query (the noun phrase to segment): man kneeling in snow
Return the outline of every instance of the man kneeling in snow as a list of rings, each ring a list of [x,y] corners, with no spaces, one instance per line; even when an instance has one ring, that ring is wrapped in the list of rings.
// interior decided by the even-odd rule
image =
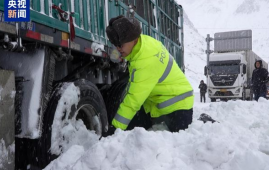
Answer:
[[[134,18],[127,18],[123,16],[119,16],[110,20],[109,25],[105,30],[110,41],[117,49],[125,59],[129,61],[129,83],[126,90],[126,95],[117,112],[112,122],[113,126],[109,128],[108,132],[104,133],[103,136],[112,135],[117,127],[125,131],[138,110],[143,106],[146,113],[150,113],[151,119],[153,124],[165,123],[171,132],[177,132],[186,129],[192,121],[194,97],[193,94],[193,90],[188,80],[167,50],[161,42],[149,36],[141,34],[141,30],[140,23]]]

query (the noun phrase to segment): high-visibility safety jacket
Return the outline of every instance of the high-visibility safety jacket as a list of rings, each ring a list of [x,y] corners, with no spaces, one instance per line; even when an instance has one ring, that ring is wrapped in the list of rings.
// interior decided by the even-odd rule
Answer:
[[[152,118],[156,118],[173,112],[177,110],[187,110],[192,108],[194,102],[193,89],[185,76],[173,58],[162,44],[162,43],[149,36],[141,34],[136,45],[134,47],[132,51],[126,58],[129,62],[129,71],[130,75],[129,82],[127,86],[125,96],[112,122],[113,126],[125,130],[136,113],[141,108],[142,104],[146,113],[150,113]]]

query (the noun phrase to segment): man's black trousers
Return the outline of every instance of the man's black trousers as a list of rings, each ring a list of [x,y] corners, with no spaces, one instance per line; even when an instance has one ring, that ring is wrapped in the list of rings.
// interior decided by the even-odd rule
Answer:
[[[156,124],[160,124],[163,122],[165,123],[171,132],[177,132],[180,130],[184,130],[188,128],[188,124],[189,126],[192,122],[193,113],[193,109],[185,110],[178,110],[172,113],[158,117],[159,118],[151,118],[149,113],[147,115],[142,107],[141,110],[137,113],[128,126],[127,130],[130,130],[134,128],[135,127],[143,127],[146,129],[148,129],[152,127],[152,125]]]
[[[204,98],[204,104],[206,102],[205,93],[206,92],[200,92],[200,101],[201,103]]]

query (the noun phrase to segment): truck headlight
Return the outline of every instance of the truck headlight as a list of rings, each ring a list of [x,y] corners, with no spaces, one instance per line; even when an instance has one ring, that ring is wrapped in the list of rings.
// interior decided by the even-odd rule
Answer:
[[[209,93],[213,93],[212,92],[209,88],[208,91]]]

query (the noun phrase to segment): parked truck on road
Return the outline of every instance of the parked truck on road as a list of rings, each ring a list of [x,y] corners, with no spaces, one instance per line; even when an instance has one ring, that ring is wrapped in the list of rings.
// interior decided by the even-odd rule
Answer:
[[[253,99],[253,93],[251,87],[251,83],[252,73],[255,68],[254,63],[258,60],[262,60],[264,68],[268,69],[268,64],[260,57],[256,53],[252,51],[252,30],[243,30],[241,31],[235,31],[227,32],[215,33],[214,38],[212,38],[208,35],[206,39],[208,46],[206,52],[208,56],[207,61],[207,65],[205,68],[205,74],[207,78],[208,95],[212,102],[215,102],[217,99],[224,100],[234,99],[251,100]],[[211,51],[209,42],[214,40],[214,51]]]
[[[49,162],[61,154],[61,143],[66,139],[60,130],[69,124],[76,121],[82,121],[88,130],[93,130],[99,136],[106,130],[114,115],[123,95],[126,85],[127,63],[107,39],[105,29],[110,19],[119,15],[133,15],[140,21],[143,33],[152,36],[163,43],[180,67],[184,70],[183,31],[183,8],[174,1],[152,0],[141,0],[137,1],[129,0],[32,0],[30,6],[30,22],[4,22],[4,1],[0,0],[0,7],[0,115],[1,137],[8,142],[4,144],[9,145],[13,143],[12,139],[15,134],[16,164],[16,169],[24,169],[34,167],[44,168]]]

